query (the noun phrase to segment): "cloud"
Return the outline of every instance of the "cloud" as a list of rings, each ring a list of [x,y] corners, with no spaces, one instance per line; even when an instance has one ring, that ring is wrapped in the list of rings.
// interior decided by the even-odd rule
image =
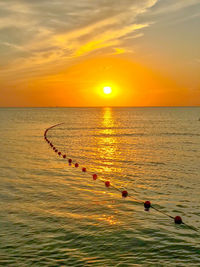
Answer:
[[[148,27],[151,23],[144,21],[141,23],[137,23],[137,17],[145,12],[156,4],[158,0],[112,0],[108,1],[100,0],[89,1],[85,0],[75,0],[73,1],[59,0],[50,1],[46,0],[7,0],[0,3],[0,47],[2,75],[7,75],[10,71],[14,72],[23,70],[26,74],[47,68],[51,68],[51,65],[56,66],[66,65],[75,57],[87,55],[90,53],[105,51],[104,48],[121,49],[117,51],[127,51],[124,43],[126,39],[131,39],[131,36],[140,37],[139,33],[143,28]]]
[[[181,10],[192,6],[199,5],[199,0],[189,0],[191,1],[185,0],[178,1],[176,0],[167,0],[165,1],[158,1],[158,2],[153,11],[152,14],[161,14],[165,13],[166,14],[170,12],[176,12]]]
[[[75,54],[76,56],[80,56],[92,51],[100,48],[113,46],[120,45],[121,43],[121,39],[131,33],[135,32],[135,31],[143,28],[148,26],[148,24],[134,24],[132,25],[120,28],[113,30],[107,30],[100,34],[96,34],[91,41],[85,44],[78,49]],[[124,52],[126,51],[123,48]],[[122,47],[121,50],[122,52]]]

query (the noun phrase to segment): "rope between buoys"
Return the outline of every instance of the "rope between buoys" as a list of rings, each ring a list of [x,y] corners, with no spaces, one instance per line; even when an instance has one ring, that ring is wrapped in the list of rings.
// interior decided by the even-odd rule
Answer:
[[[147,201],[145,202],[139,199],[134,198],[132,195],[128,194],[128,191],[126,190],[122,190],[108,181],[108,180],[103,179],[96,174],[93,174],[91,173],[93,175],[93,179],[96,180],[97,178],[104,183],[106,187],[111,187],[113,188],[122,194],[123,197],[128,197],[134,200],[134,202],[140,203],[144,204],[145,210],[147,211],[151,208],[160,213],[172,219],[173,219],[176,224],[183,224],[189,228],[193,230],[199,232],[197,231],[199,230],[194,227],[183,222],[181,217],[179,216],[174,217],[167,213],[157,208],[150,203],[150,201]],[[58,123],[46,129],[44,133],[44,137],[54,151],[58,153],[59,157],[60,156],[63,154],[61,152],[56,149],[56,148],[52,143],[47,137],[47,132],[51,129],[63,124],[65,123]],[[81,172],[85,172],[90,173],[85,167],[83,167]],[[69,166],[70,165],[72,165],[72,159],[68,159]],[[74,167],[79,167],[79,164],[75,162]],[[65,153],[63,156],[63,159],[67,158],[66,157]],[[137,193],[135,189],[134,191]]]

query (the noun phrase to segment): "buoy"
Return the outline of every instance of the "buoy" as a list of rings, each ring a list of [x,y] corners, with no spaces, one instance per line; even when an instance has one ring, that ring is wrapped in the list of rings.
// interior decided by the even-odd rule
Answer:
[[[57,154],[58,150],[57,149],[54,150]]]
[[[105,184],[106,187],[109,187],[110,185],[110,181],[106,181]]]
[[[61,152],[58,152],[59,157],[61,154]]]
[[[72,159],[68,159],[69,164],[73,163],[72,162]]]
[[[79,166],[79,164],[77,163],[75,163],[75,167],[78,168]]]
[[[93,180],[96,180],[97,178],[97,174],[93,174]]]
[[[56,148],[57,147],[53,147],[54,152]]]
[[[64,153],[63,158],[66,158],[66,155]]]
[[[145,211],[149,211],[149,210],[151,206],[151,202],[149,201],[145,201],[144,204]]]
[[[82,172],[86,172],[86,168],[84,166],[82,169]]]
[[[125,190],[123,191],[122,192],[122,197],[127,197],[128,196],[128,192]]]
[[[176,216],[174,219],[175,224],[182,224],[182,218],[180,216]]]

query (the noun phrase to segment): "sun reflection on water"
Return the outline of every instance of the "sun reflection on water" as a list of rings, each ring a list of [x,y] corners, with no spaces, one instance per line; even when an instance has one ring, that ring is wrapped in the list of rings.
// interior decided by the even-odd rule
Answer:
[[[116,122],[111,109],[107,107],[103,109],[103,115],[100,129],[98,133],[97,146],[97,151],[99,156],[103,163],[101,167],[102,167],[102,172],[106,173],[110,173],[111,172],[116,171],[116,167],[115,167],[113,159],[115,158],[117,153],[119,153],[118,146],[118,141],[116,137]]]
[[[113,127],[115,125],[113,116],[112,111],[113,110],[109,107],[105,107],[103,110],[103,120],[102,122],[103,126],[108,127]]]

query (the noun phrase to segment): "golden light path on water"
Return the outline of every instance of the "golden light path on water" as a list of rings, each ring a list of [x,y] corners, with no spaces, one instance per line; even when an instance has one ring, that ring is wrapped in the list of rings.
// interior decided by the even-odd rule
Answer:
[[[115,119],[112,113],[112,109],[108,107],[104,107],[102,111],[103,114],[100,128],[96,135],[98,136],[96,139],[97,153],[96,157],[99,157],[102,163],[100,167],[101,169],[101,173],[106,173],[107,177],[107,179],[110,179],[109,174],[110,174],[117,171],[120,173],[120,169],[115,167],[114,164],[113,160],[117,153],[119,153],[118,146],[118,142],[116,138],[114,137],[116,133],[115,128],[116,127],[117,127]],[[107,214],[102,214],[102,215],[99,219],[103,221],[105,221],[112,225],[115,224],[120,224],[120,221],[118,221],[115,215],[109,216],[105,215]],[[116,197],[116,192],[112,192],[111,195],[115,197]],[[104,193],[108,193],[103,189]],[[107,205],[112,206],[107,203]]]
[[[116,152],[117,154],[117,140],[114,136],[116,131],[112,128],[116,127],[116,124],[110,108],[104,108],[103,111],[102,123],[102,127],[99,131],[100,138],[98,138],[97,142],[98,147],[98,151],[97,151],[101,159],[106,162],[106,166],[103,166],[103,171],[108,172],[112,172],[113,170],[113,157]]]

